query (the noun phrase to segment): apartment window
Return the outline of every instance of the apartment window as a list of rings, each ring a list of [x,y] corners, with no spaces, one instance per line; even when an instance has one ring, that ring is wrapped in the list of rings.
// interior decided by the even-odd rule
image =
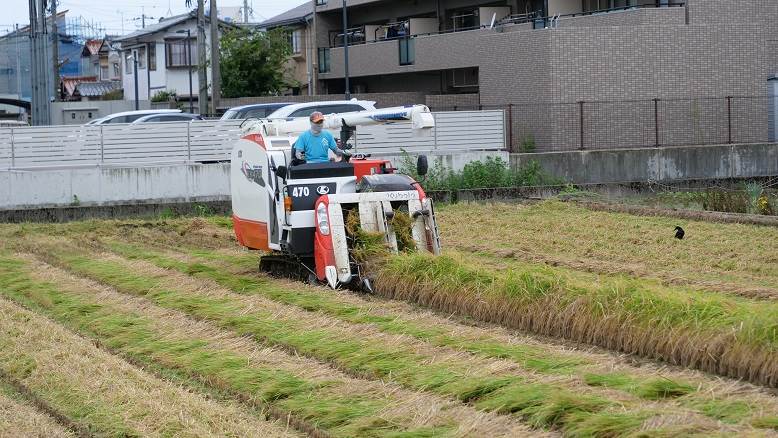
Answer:
[[[113,63],[113,77],[118,78],[120,75],[120,64],[118,63]]]
[[[318,67],[319,73],[330,73],[330,48],[318,48]]]
[[[408,37],[406,38],[402,38],[398,40],[399,48],[399,65],[413,65],[415,62],[415,39]]]
[[[189,63],[187,63],[187,55],[188,57],[186,40],[173,40],[166,42],[166,67],[183,67],[196,65],[197,53],[197,47],[196,40],[192,39],[189,42],[191,53],[191,59]]]
[[[100,79],[103,80],[107,80],[109,79],[108,74],[109,76],[109,70],[108,66],[101,66],[100,69]]]
[[[298,55],[302,53],[302,31],[298,29],[293,31],[289,33],[289,42],[292,55]]]
[[[130,52],[126,52],[126,54],[123,58],[123,60],[125,67],[125,74],[129,75],[133,73],[133,54],[130,50]]]
[[[149,70],[154,71],[156,71],[156,43],[153,43],[148,46],[148,60]]]

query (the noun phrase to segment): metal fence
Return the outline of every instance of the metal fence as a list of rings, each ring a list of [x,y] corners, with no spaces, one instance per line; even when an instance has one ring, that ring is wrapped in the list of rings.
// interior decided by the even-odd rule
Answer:
[[[0,128],[0,169],[19,169],[101,165],[117,166],[196,162],[229,161],[233,143],[242,136],[239,121],[208,121],[110,125],[75,125],[11,128]],[[414,137],[409,124],[402,124],[368,127],[357,130],[356,145],[359,152],[380,155],[398,154],[402,148],[410,152],[445,152],[506,149],[506,124],[503,110],[464,112],[443,112],[434,114],[437,126],[430,137]]]
[[[718,98],[629,100],[625,101],[586,101],[566,103],[513,104],[494,106],[433,107],[435,111],[456,111],[482,109],[502,109],[506,111],[508,143],[512,152],[542,152],[584,150],[599,150],[672,146],[747,143],[778,143],[778,96],[734,97]]]

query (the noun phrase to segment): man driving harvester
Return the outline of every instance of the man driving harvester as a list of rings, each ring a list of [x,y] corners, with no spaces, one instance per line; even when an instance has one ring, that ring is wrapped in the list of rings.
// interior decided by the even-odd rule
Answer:
[[[340,149],[332,134],[323,130],[324,115],[318,111],[311,114],[309,119],[311,125],[311,129],[301,134],[294,145],[295,158],[310,163],[325,163],[329,161],[328,151],[332,150],[339,158],[348,153]]]

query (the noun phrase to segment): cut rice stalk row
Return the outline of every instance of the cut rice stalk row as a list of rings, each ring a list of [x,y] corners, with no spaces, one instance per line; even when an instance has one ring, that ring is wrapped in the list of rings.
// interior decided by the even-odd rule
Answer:
[[[290,357],[281,361],[274,360],[266,365],[261,354],[258,360],[234,350],[232,346],[246,341],[238,337],[209,336],[207,332],[195,337],[179,328],[198,323],[181,321],[181,317],[165,317],[159,310],[145,309],[135,303],[127,309],[114,301],[128,299],[117,294],[98,293],[92,288],[74,287],[66,281],[54,283],[35,278],[30,264],[12,258],[0,257],[0,286],[3,293],[60,321],[96,337],[102,344],[147,366],[158,369],[191,385],[194,381],[248,403],[257,402],[274,410],[278,416],[311,425],[306,431],[321,435],[361,436],[369,432],[373,436],[390,436],[398,433],[452,435],[467,433],[493,436],[527,434],[528,430],[520,424],[462,407],[456,403],[410,393],[386,385],[354,380],[314,365],[307,361]],[[296,364],[309,363],[308,369],[301,365],[285,367],[284,363]],[[284,356],[282,352],[272,351],[273,356]],[[58,273],[54,278],[63,279]]]
[[[588,385],[617,389],[651,400],[677,398],[676,403],[713,418],[735,423],[755,418],[760,421],[778,413],[778,403],[774,397],[748,385],[708,378],[688,372],[680,373],[645,365],[640,368],[629,367],[609,356],[566,351],[553,351],[527,339],[518,345],[513,337],[496,335],[494,329],[488,330],[465,326],[428,314],[422,316],[397,302],[369,302],[351,295],[243,275],[230,271],[230,261],[240,262],[243,256],[222,256],[216,257],[226,263],[208,262],[200,258],[192,259],[169,252],[163,252],[112,241],[110,247],[124,256],[149,261],[158,266],[177,270],[197,277],[210,279],[238,293],[261,295],[272,300],[301,307],[309,311],[321,312],[351,323],[374,325],[385,332],[408,335],[435,345],[460,349],[480,356],[511,360],[530,370],[546,374],[575,374]],[[736,386],[738,397],[730,397]]]
[[[0,370],[10,379],[21,384],[35,397],[41,400],[65,418],[82,435],[136,436],[141,435],[215,436],[223,434],[248,435],[255,432],[274,437],[294,436],[285,432],[283,427],[251,416],[235,408],[210,401],[147,374],[107,353],[101,351],[88,342],[46,319],[0,298]]]

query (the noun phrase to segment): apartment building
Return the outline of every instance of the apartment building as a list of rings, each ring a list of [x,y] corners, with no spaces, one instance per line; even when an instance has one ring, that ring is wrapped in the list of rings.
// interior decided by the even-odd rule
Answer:
[[[674,144],[703,142],[710,129],[722,130],[721,111],[736,111],[739,103],[696,100],[673,106],[670,100],[734,96],[765,96],[776,88],[770,80],[778,74],[778,0],[348,0],[349,73],[352,93],[418,92],[427,95],[427,103],[440,107],[517,105],[511,128],[514,145],[529,135],[548,149],[575,136],[583,149],[609,135],[615,144],[648,144],[649,138],[671,137]],[[313,0],[315,13],[312,25],[317,49],[314,72],[318,95],[344,93],[344,33],[342,23],[342,0]],[[753,139],[765,138],[768,108],[750,101],[754,114],[740,110],[735,130],[755,133]],[[632,138],[624,138],[625,129],[614,135],[616,122],[630,123],[635,119],[646,123],[629,127]],[[603,124],[584,135],[583,128],[597,123]],[[614,103],[627,101],[646,101],[640,104]],[[594,107],[597,120],[588,120]],[[667,133],[659,132],[660,118]],[[716,125],[705,125],[716,118]],[[601,102],[594,106],[582,102]]]

